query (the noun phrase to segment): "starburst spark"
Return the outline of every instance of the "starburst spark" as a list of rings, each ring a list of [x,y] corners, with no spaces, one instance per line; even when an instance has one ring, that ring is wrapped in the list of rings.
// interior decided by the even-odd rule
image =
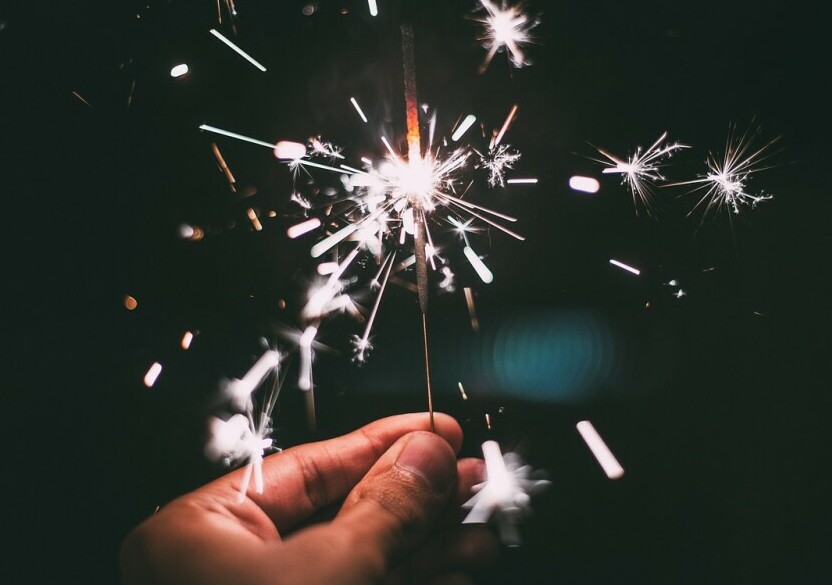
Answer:
[[[539,20],[528,15],[522,10],[522,5],[507,5],[505,1],[500,8],[489,0],[479,0],[486,14],[475,19],[483,28],[481,35],[478,39],[487,51],[486,56],[479,70],[484,73],[497,53],[504,51],[508,54],[509,60],[514,67],[519,68],[529,64],[524,52],[523,47],[531,42],[531,30],[539,24]]]
[[[501,539],[508,546],[519,546],[520,540],[517,524],[530,513],[531,496],[543,490],[550,484],[549,480],[532,478],[532,468],[524,464],[516,453],[502,453],[497,442],[487,441],[482,446],[486,469],[486,477],[485,481],[473,487],[474,495],[462,507],[470,511],[462,523],[485,523],[493,516],[497,521]]]
[[[501,144],[488,150],[484,154],[476,151],[479,156],[478,168],[482,168],[488,170],[488,183],[490,187],[505,186],[505,174],[506,170],[512,169],[514,165],[521,157],[521,153],[506,144]]]
[[[709,215],[725,210],[738,216],[745,207],[754,208],[761,202],[773,199],[773,196],[762,192],[755,194],[749,192],[748,184],[754,173],[771,168],[763,163],[771,156],[770,147],[779,140],[778,136],[757,149],[752,148],[753,138],[749,130],[737,138],[734,125],[729,132],[724,152],[720,155],[710,153],[706,161],[707,173],[699,178],[694,180],[679,183],[675,185],[696,185],[692,192],[705,191],[688,215],[701,208],[703,221]]]
[[[666,160],[679,150],[690,148],[689,146],[678,142],[666,143],[668,133],[666,131],[646,150],[639,146],[627,159],[620,158],[600,148],[595,149],[607,160],[596,160],[607,167],[601,171],[605,174],[617,173],[622,175],[622,184],[626,184],[631,193],[636,213],[642,208],[650,215],[654,213],[655,203],[655,197],[653,187],[655,183],[666,180],[661,171],[662,167],[666,166]]]

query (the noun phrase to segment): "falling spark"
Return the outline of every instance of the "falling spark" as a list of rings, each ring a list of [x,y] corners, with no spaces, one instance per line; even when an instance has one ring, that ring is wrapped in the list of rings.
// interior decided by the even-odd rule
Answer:
[[[317,270],[318,274],[324,276],[329,275],[335,272],[339,267],[338,263],[334,262],[325,262],[317,265]]]
[[[474,269],[483,282],[487,284],[493,282],[493,274],[474,251],[470,247],[466,246],[463,251]]]
[[[509,128],[515,117],[519,108],[518,104],[514,104],[511,109],[504,122],[500,130],[494,138],[490,148],[494,148],[500,145],[502,139]]]
[[[71,91],[72,95],[77,99],[87,106],[91,108],[92,108],[91,104],[82,96],[76,91]]]
[[[754,208],[761,202],[773,199],[773,195],[767,195],[762,192],[754,194],[748,192],[747,185],[754,173],[771,168],[762,164],[770,155],[769,148],[780,139],[775,138],[756,150],[752,149],[753,138],[749,130],[737,139],[733,125],[727,139],[724,153],[720,156],[710,153],[706,162],[708,173],[699,179],[678,183],[674,185],[696,185],[692,192],[704,191],[703,195],[688,215],[693,214],[698,208],[703,208],[702,221],[711,213],[716,213],[722,209],[738,215],[744,207]]]
[[[490,413],[485,413],[485,418],[487,429],[488,431],[492,430],[491,423]]]
[[[321,219],[313,218],[295,225],[287,229],[287,235],[290,239],[294,239],[316,229],[322,225]]]
[[[471,324],[473,332],[479,332],[480,328],[479,321],[476,312],[472,289],[469,287],[464,287],[464,294],[466,299],[466,303],[468,310]]]
[[[179,78],[185,76],[189,72],[189,68],[187,64],[180,64],[173,67],[170,71],[170,76],[174,78]]]
[[[530,31],[539,24],[538,20],[530,17],[521,10],[520,6],[507,6],[503,2],[503,7],[499,8],[489,0],[479,0],[488,14],[474,19],[483,26],[482,35],[477,39],[482,41],[483,47],[487,50],[487,54],[480,68],[480,72],[484,72],[498,52],[507,51],[512,66],[519,68],[529,64],[523,51],[523,46],[531,42],[531,36]]]
[[[574,190],[589,193],[597,193],[600,188],[600,184],[596,179],[582,176],[572,176],[569,181],[569,186]]]
[[[252,208],[248,208],[246,213],[256,231],[262,231],[262,225],[259,220],[255,212]]]
[[[462,399],[467,401],[468,397],[461,382],[458,382],[458,388],[462,397]]]
[[[516,178],[514,179],[508,179],[506,184],[538,184],[538,178]]]
[[[262,72],[266,72],[267,71],[265,67],[235,44],[215,29],[210,29],[209,32],[233,50],[253,65]]]
[[[138,302],[133,296],[129,295],[125,295],[124,300],[123,298],[123,303],[125,307],[128,311],[132,311],[137,308]]]
[[[395,259],[395,252],[389,257],[389,265],[386,259],[387,269],[383,279],[372,310],[363,334],[360,338],[356,336],[353,338],[354,352],[354,360],[360,363],[365,363],[368,352],[373,349],[372,345],[369,341],[370,333],[380,305]]]
[[[370,15],[374,17],[378,15],[378,10],[377,1],[375,0],[368,0],[368,4],[369,10]]]
[[[517,526],[521,520],[531,512],[531,496],[545,489],[550,483],[548,480],[532,478],[532,468],[524,464],[519,456],[514,453],[502,454],[499,445],[493,441],[486,441],[482,446],[486,470],[486,481],[474,486],[475,495],[463,504],[463,508],[470,510],[463,523],[485,523],[493,516],[496,520],[501,539],[505,545],[513,547],[519,546],[520,538]]]
[[[595,457],[609,479],[618,479],[623,476],[624,470],[609,449],[594,427],[589,421],[585,420],[578,423],[576,427],[589,448]]]
[[[611,264],[621,268],[636,275],[640,275],[640,270],[614,259],[609,259],[610,264]]]
[[[642,208],[650,215],[654,212],[655,198],[653,191],[653,183],[666,180],[660,169],[666,165],[666,160],[679,150],[690,148],[689,146],[677,142],[671,143],[665,143],[668,134],[666,130],[650,147],[644,150],[639,146],[634,153],[626,160],[618,157],[600,148],[595,148],[606,160],[596,160],[607,167],[602,170],[603,174],[617,173],[622,175],[622,183],[627,185],[631,193],[636,213]]]
[[[229,186],[232,192],[236,192],[236,180],[232,172],[228,166],[216,143],[212,143],[211,145],[213,153],[217,161],[220,170],[225,176],[229,184]]]
[[[194,334],[190,331],[186,331],[183,336],[181,340],[181,346],[183,350],[188,350],[190,347],[194,337]]]
[[[227,382],[224,386],[223,392],[237,410],[243,411],[250,410],[253,393],[269,373],[277,369],[282,358],[278,351],[270,349],[266,351],[243,377],[242,379],[234,379]]]
[[[159,362],[154,362],[150,367],[146,373],[143,379],[145,386],[150,387],[154,385],[162,370],[162,366]]]
[[[473,115],[468,115],[462,122],[456,130],[451,137],[454,142],[460,141],[460,139],[474,123],[476,121],[476,117]]]
[[[354,97],[351,97],[350,100],[352,104],[362,120],[365,124],[368,123],[368,120]]]
[[[304,391],[309,391],[313,388],[312,377],[312,344],[319,329],[314,326],[310,326],[305,329],[299,340],[300,358],[300,366],[298,384],[298,388]]]

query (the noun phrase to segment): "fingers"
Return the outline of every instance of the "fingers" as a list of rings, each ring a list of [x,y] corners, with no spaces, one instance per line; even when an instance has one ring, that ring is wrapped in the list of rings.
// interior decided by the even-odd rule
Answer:
[[[263,463],[263,471],[266,488],[263,494],[256,494],[251,487],[247,496],[264,511],[280,531],[284,533],[325,506],[344,499],[383,454],[399,439],[410,432],[429,430],[429,419],[427,413],[413,413],[381,419],[341,437],[291,448],[266,458]],[[244,470],[238,470],[203,488],[207,495],[225,502],[236,500]],[[457,422],[448,415],[435,413],[435,432],[453,452],[458,452],[462,442],[462,432]]]
[[[457,486],[455,452],[443,438],[429,432],[414,432],[400,439],[384,454],[348,496],[340,513],[331,524],[303,531],[285,542],[282,553],[283,558],[312,558],[306,555],[316,555],[319,561],[307,569],[323,582],[358,583],[376,582],[394,566],[405,552],[412,550],[422,537],[436,522]],[[319,554],[323,547],[327,551],[326,555]]]

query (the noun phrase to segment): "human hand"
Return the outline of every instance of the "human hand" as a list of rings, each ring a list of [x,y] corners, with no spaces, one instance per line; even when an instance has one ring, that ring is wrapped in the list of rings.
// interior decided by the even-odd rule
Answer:
[[[455,460],[462,443],[462,432],[456,421],[447,415],[435,414],[435,433],[426,432],[428,417],[422,413],[395,416],[376,421],[345,436],[291,448],[263,460],[264,494],[256,494],[252,488],[241,503],[239,491],[244,469],[236,470],[170,503],[130,533],[122,548],[122,569],[124,584],[277,585],[356,585],[399,582],[470,583],[466,571],[480,568],[495,558],[498,548],[495,537],[485,529],[459,525],[459,506],[483,476],[482,460],[473,459]],[[309,524],[335,507],[337,511],[331,521]]]

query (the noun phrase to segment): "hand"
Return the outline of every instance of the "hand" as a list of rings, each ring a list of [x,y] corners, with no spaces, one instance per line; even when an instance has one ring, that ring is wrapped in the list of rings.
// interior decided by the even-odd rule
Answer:
[[[495,537],[483,528],[459,525],[459,506],[468,496],[472,485],[482,480],[482,460],[472,459],[455,460],[463,439],[460,427],[450,416],[435,414],[435,433],[426,432],[429,416],[421,413],[384,418],[342,437],[292,448],[264,459],[265,493],[255,494],[252,487],[241,503],[239,489],[244,469],[236,470],[174,501],[136,528],[127,538],[122,549],[122,569],[125,585],[141,584],[258,585],[354,585],[385,582],[469,583],[466,571],[481,568],[496,557],[498,547]],[[330,521],[314,523],[315,517],[334,510],[336,515]]]

